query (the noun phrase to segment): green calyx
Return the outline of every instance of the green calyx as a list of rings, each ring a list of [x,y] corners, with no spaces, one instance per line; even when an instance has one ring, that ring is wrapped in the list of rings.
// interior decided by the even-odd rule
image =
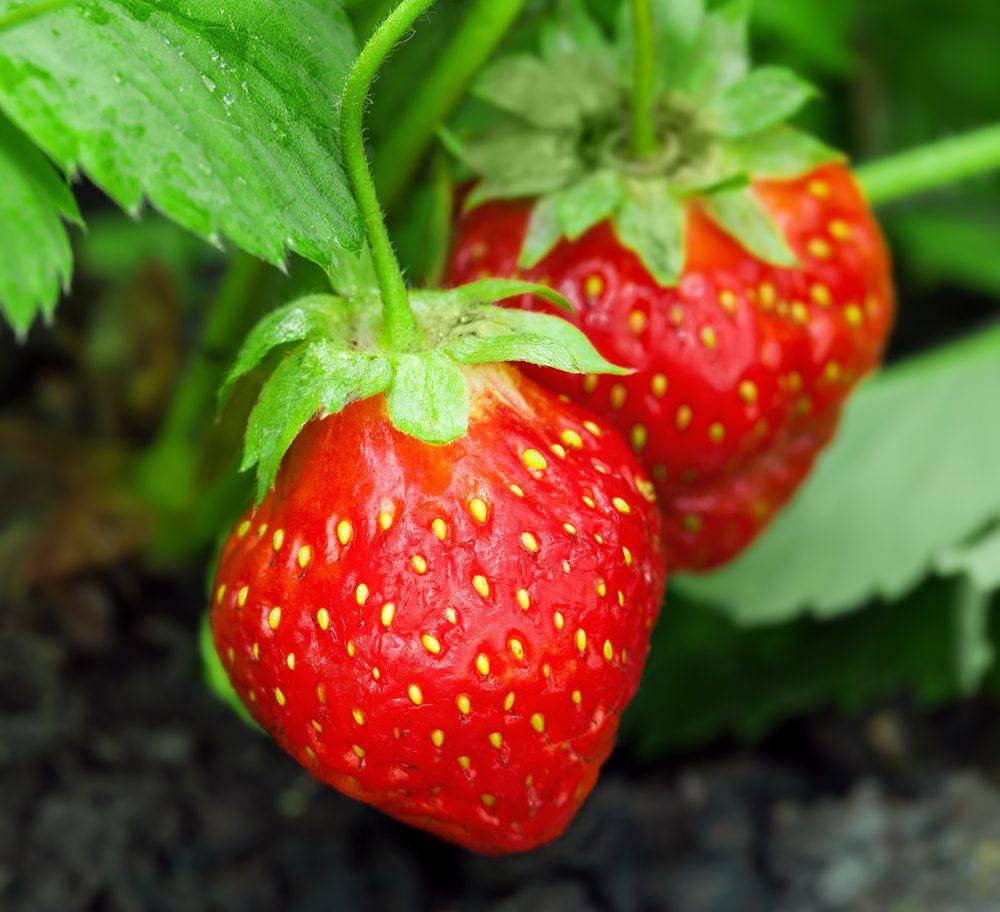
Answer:
[[[566,299],[549,288],[515,280],[490,279],[446,291],[409,291],[409,303],[420,339],[410,351],[384,349],[382,303],[367,250],[358,261],[348,253],[334,270],[337,295],[311,295],[282,306],[263,318],[250,332],[222,388],[221,396],[278,348],[287,352],[264,385],[248,422],[242,470],[256,467],[258,503],[273,485],[283,456],[306,423],[315,417],[335,414],[351,403],[384,392],[391,422],[402,431],[431,445],[443,445],[465,434],[469,417],[469,394],[462,366],[505,361],[527,362],[570,372],[628,373],[604,360],[580,331],[559,317],[496,306],[496,302],[526,294],[537,296],[562,309],[571,309]]]
[[[563,239],[574,240],[598,223],[610,218],[623,244],[636,251],[652,274],[664,285],[676,285],[684,265],[684,209],[692,199],[702,200],[709,215],[752,254],[780,265],[795,265],[795,257],[778,228],[749,186],[755,178],[794,178],[843,157],[805,133],[784,125],[817,92],[789,71],[772,67],[751,70],[747,43],[748,0],[733,0],[706,12],[704,0],[655,0],[651,5],[655,68],[635,67],[635,18],[625,3],[616,43],[609,41],[588,14],[583,0],[559,0],[556,14],[544,29],[539,56],[519,55],[500,60],[481,77],[476,94],[503,114],[499,123],[489,134],[465,140],[447,134],[446,142],[480,180],[467,205],[474,206],[491,199],[538,197],[520,259],[522,268],[533,267]],[[653,153],[636,155],[632,107],[635,79],[652,80],[652,99],[643,115],[651,119],[657,146]]]

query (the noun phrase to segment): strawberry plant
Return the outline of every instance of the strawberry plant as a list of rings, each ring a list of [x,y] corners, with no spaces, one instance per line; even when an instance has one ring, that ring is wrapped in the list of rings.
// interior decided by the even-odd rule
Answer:
[[[597,780],[621,726],[635,750],[652,753],[730,733],[754,738],[785,717],[831,703],[853,709],[905,687],[929,702],[993,685],[991,606],[1000,580],[996,328],[906,358],[875,376],[897,314],[904,338],[915,321],[896,300],[888,251],[873,209],[885,212],[890,237],[932,277],[958,275],[975,288],[998,288],[984,222],[909,213],[899,202],[998,169],[1000,136],[990,125],[851,169],[847,158],[803,128],[807,117],[823,127],[817,88],[770,58],[790,57],[818,82],[850,65],[852,49],[833,40],[819,53],[793,6],[761,1],[757,26],[768,66],[750,66],[750,4],[693,0],[512,0],[207,4],[201,0],[0,0],[0,309],[20,343],[50,331],[77,256],[89,276],[132,274],[152,251],[191,287],[226,264],[158,428],[122,470],[102,464],[101,485],[156,526],[144,556],[163,567],[217,548],[202,641],[214,686],[319,780],[417,827],[486,855],[529,850],[563,833]],[[137,218],[147,204],[161,215],[125,226],[107,221],[108,202]],[[848,8],[826,11],[825,35],[842,35]],[[106,333],[90,346],[97,364],[115,347]]]

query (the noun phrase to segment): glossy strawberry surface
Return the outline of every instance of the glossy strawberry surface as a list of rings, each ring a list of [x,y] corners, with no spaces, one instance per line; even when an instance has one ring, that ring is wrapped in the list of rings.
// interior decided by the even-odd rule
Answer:
[[[568,825],[612,749],[620,714],[636,691],[665,585],[658,516],[651,484],[621,436],[577,406],[566,404],[509,367],[467,368],[473,402],[468,435],[444,447],[427,446],[392,427],[381,395],[350,406],[340,414],[308,424],[285,457],[274,491],[232,531],[221,554],[212,607],[212,626],[217,648],[236,690],[256,720],[317,778],[406,822],[480,852],[496,854],[526,850],[554,838]]]
[[[603,415],[626,434],[654,480],[665,515],[664,539],[669,567],[702,571],[732,559],[758,535],[806,478],[818,453],[834,434],[842,407],[854,386],[879,363],[892,323],[894,308],[890,261],[880,231],[848,170],[833,164],[794,181],[759,181],[753,186],[801,262],[794,268],[777,267],[752,256],[704,214],[697,202],[688,206],[685,269],[677,288],[662,288],[605,222],[576,241],[564,241],[535,268],[522,272],[517,265],[531,209],[531,202],[490,202],[469,211],[461,219],[448,283],[457,284],[486,275],[527,277],[559,289],[579,307],[574,320],[608,360],[636,369],[630,377],[595,376],[575,377],[540,368],[529,369],[542,383]],[[532,297],[512,302],[529,310],[548,306]]]

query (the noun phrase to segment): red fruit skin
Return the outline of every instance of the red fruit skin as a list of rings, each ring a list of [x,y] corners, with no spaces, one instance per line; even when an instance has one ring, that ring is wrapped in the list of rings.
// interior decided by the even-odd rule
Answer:
[[[833,437],[844,401],[858,382],[879,364],[894,316],[890,258],[878,227],[849,171],[833,164],[795,181],[760,181],[753,186],[800,259],[800,268],[779,268],[755,258],[708,219],[697,204],[689,205],[686,265],[678,288],[661,288],[631,251],[621,245],[608,221],[573,242],[564,241],[535,268],[523,272],[516,267],[531,208],[531,202],[489,202],[461,216],[447,284],[456,285],[486,276],[523,277],[557,288],[579,307],[574,321],[608,360],[637,370],[631,377],[575,377],[540,368],[528,369],[541,383],[602,415],[629,436],[656,485],[665,520],[664,543],[670,568],[703,572],[734,558],[761,532],[807,477],[818,453]],[[509,303],[527,309],[547,309],[546,303],[530,296]]]
[[[468,369],[473,398],[469,435],[445,447],[429,447],[391,426],[382,396],[351,405],[340,414],[308,424],[286,455],[273,492],[234,529],[221,553],[211,617],[215,643],[235,689],[257,722],[317,778],[408,823],[483,854],[522,852],[555,838],[569,824],[612,749],[620,714],[636,691],[665,585],[659,519],[651,486],[621,435],[507,367]]]

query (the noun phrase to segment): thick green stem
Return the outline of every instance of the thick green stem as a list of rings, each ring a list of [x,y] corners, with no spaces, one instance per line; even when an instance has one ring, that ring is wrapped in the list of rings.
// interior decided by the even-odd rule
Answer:
[[[880,205],[942,187],[968,178],[1000,169],[1000,124],[998,124],[895,155],[858,168],[856,174],[872,205]]]
[[[364,111],[371,84],[389,53],[412,26],[416,19],[432,5],[435,0],[402,0],[367,42],[347,79],[342,102],[340,129],[346,170],[364,221],[383,304],[384,322],[381,343],[388,350],[403,351],[412,349],[417,340],[418,331],[409,303],[405,282],[393,249],[366,156],[363,132]]]
[[[631,6],[634,41],[633,52],[632,121],[632,152],[638,159],[649,159],[656,155],[659,144],[655,119],[656,85],[655,34],[652,0],[630,0]]]
[[[10,29],[59,8],[67,5],[75,0],[39,0],[39,2],[19,7],[0,17],[0,32]]]
[[[524,7],[527,0],[473,0],[468,13],[429,73],[420,82],[401,116],[379,149],[374,164],[375,181],[386,208],[392,209],[419,167],[440,126],[457,106],[475,76],[489,59]]]

